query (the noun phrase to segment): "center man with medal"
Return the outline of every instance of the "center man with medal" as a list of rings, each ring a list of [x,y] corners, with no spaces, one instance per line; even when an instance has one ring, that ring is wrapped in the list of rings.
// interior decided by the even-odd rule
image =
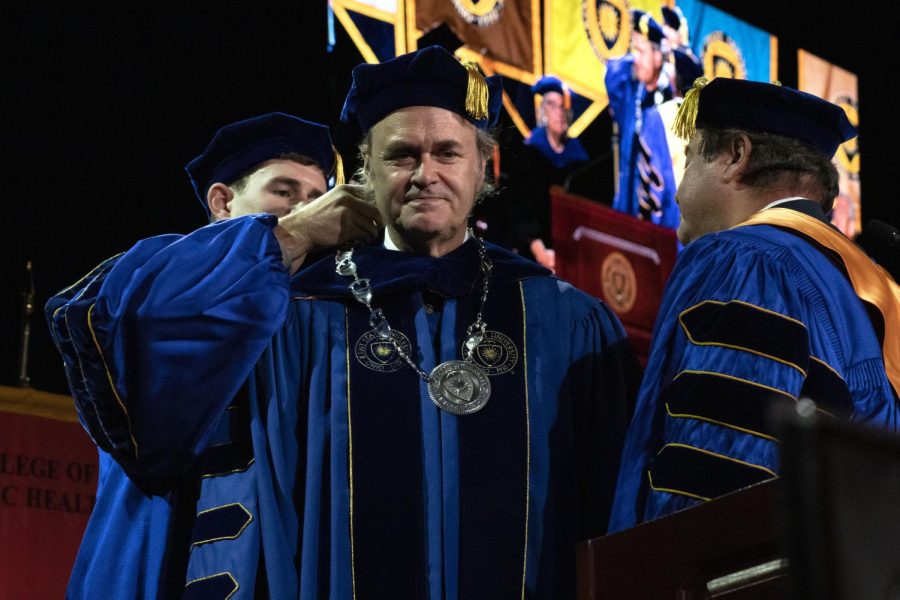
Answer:
[[[161,561],[164,579],[185,581],[184,597],[391,599],[574,598],[576,542],[605,533],[635,383],[633,363],[621,325],[607,306],[554,277],[535,263],[476,238],[466,227],[473,204],[486,192],[485,165],[495,143],[487,131],[500,113],[501,78],[486,78],[439,47],[430,47],[378,64],[357,66],[341,118],[361,133],[359,185],[340,185],[308,206],[280,217],[250,214],[204,227],[170,248],[122,277],[134,293],[116,295],[105,273],[93,274],[87,336],[101,353],[83,374],[88,387],[104,397],[131,437],[134,454],[120,459],[133,482],[152,498],[165,499],[166,531],[146,552],[146,561]],[[238,469],[207,471],[232,449],[253,453]],[[148,290],[160,290],[168,300],[157,305],[143,299]],[[168,424],[165,434],[145,423],[154,414]],[[377,218],[385,224],[383,242],[372,243]]]
[[[332,337],[347,337],[330,354],[340,356],[346,343],[349,364],[332,364],[332,371],[345,368],[349,379],[348,436],[352,499],[349,505],[352,561],[357,597],[428,598],[574,598],[575,542],[605,533],[619,450],[634,384],[632,362],[621,325],[608,307],[558,279],[537,264],[482,241],[467,228],[473,204],[489,192],[484,171],[495,142],[488,131],[499,115],[502,90],[500,76],[484,78],[474,65],[465,65],[440,47],[429,47],[378,65],[357,66],[341,119],[359,127],[362,167],[358,173],[386,223],[383,245],[348,247],[300,272],[292,284],[308,298],[338,297],[347,328]]]

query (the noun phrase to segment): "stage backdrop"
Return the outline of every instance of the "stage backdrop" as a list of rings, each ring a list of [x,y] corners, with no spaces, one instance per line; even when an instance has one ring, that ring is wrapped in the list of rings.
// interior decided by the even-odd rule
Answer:
[[[604,77],[606,60],[623,56],[629,50],[631,25],[629,11],[634,8],[646,10],[661,22],[661,6],[679,6],[688,22],[690,44],[696,56],[702,60],[708,77],[723,76],[770,82],[777,79],[777,38],[699,0],[544,0],[542,11],[537,0],[328,0],[332,16],[348,34],[364,59],[373,64],[419,48],[422,37],[440,26],[447,26],[463,45],[456,52],[461,59],[477,61],[487,74],[499,73],[504,76],[504,107],[524,138],[534,125],[533,97],[527,88],[544,74],[552,74],[564,80],[574,94],[572,105],[574,119],[569,129],[569,136],[576,137],[608,106]]]
[[[816,56],[803,50],[798,51],[798,89],[818,96],[842,107],[853,124],[859,126],[858,109],[858,88],[856,75]],[[862,222],[860,176],[860,157],[857,138],[853,138],[840,146],[834,159],[840,177],[839,194],[835,200],[832,221],[845,235],[852,239],[862,231]]]
[[[39,600],[64,597],[65,589],[77,549],[94,503],[97,480],[97,450],[78,422],[71,398],[30,389],[0,386],[0,599]]]

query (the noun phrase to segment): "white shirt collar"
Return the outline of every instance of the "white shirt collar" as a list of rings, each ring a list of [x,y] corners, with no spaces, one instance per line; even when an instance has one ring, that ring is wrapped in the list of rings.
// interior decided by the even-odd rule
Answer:
[[[384,238],[383,245],[385,249],[396,251],[401,251],[396,243],[392,239],[390,234],[390,230],[386,228]],[[467,229],[466,234],[463,244],[469,239],[469,232]]]
[[[796,200],[808,200],[807,198],[801,197],[790,197],[788,198],[780,199],[773,202],[764,207],[759,211],[761,212],[779,205],[788,202]]]
[[[399,247],[395,244],[390,235],[390,230],[385,228],[385,232],[383,244],[386,249],[396,251],[400,251]]]

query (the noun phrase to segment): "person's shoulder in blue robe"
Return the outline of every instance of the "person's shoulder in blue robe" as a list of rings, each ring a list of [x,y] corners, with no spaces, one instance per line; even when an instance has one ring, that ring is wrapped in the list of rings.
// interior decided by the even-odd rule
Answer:
[[[755,225],[709,234],[689,244],[680,256],[667,286],[653,335],[651,352],[634,417],[628,432],[609,530],[623,529],[778,475],[778,442],[766,416],[772,401],[795,401],[802,396],[814,397],[824,414],[870,423],[894,431],[898,426],[897,408],[885,370],[881,347],[866,310],[843,273],[817,249],[797,235],[769,226]]]

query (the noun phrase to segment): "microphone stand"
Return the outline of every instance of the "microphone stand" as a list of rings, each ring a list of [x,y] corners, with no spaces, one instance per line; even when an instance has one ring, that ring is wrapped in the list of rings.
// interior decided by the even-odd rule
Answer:
[[[23,300],[23,320],[20,353],[18,385],[24,388],[31,387],[30,378],[28,375],[28,358],[30,342],[31,317],[33,313],[35,292],[33,272],[31,260],[26,262],[26,271],[28,279],[27,288],[22,292]]]

